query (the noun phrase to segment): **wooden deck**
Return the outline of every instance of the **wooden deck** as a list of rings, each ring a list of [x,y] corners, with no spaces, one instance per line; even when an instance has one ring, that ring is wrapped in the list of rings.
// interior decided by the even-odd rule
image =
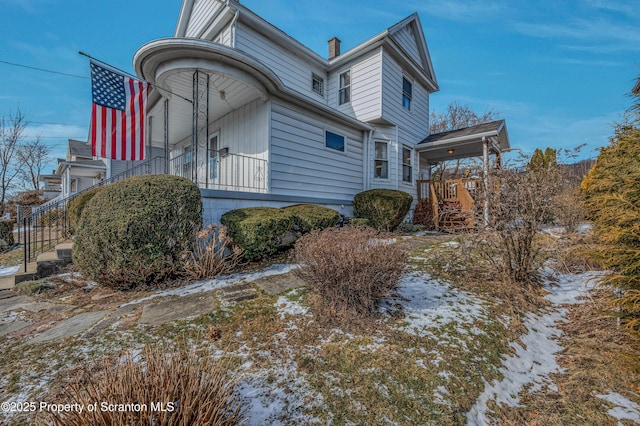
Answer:
[[[482,183],[481,179],[471,178],[461,178],[457,179],[436,181],[428,180],[418,180],[418,201],[421,210],[426,210],[430,213],[424,215],[423,224],[436,230],[454,231],[473,230],[475,218],[475,201],[474,197],[480,190]]]

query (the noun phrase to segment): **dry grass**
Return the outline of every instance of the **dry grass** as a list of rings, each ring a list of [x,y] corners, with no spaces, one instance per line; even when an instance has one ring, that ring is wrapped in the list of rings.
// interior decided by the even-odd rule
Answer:
[[[220,274],[224,274],[229,273],[235,269],[240,261],[242,255],[242,251],[239,247],[235,247],[231,250],[231,240],[227,235],[225,226],[219,227],[213,224],[197,233],[193,251],[185,254],[187,258],[184,264],[184,272],[185,276],[192,280],[198,280],[208,278],[212,278]]]
[[[558,358],[558,364],[566,371],[562,374],[551,375],[558,388],[558,392],[547,390],[534,393],[521,393],[521,408],[501,407],[502,424],[509,425],[535,424],[540,425],[613,425],[618,423],[605,413],[612,406],[595,395],[616,392],[638,403],[640,388],[640,342],[623,328],[618,327],[616,320],[608,310],[609,301],[612,296],[608,291],[602,289],[592,293],[593,298],[585,304],[572,306],[568,315],[568,322],[560,325],[564,332],[560,342],[564,349]]]
[[[200,357],[193,351],[180,350],[174,351],[168,348],[148,345],[143,350],[143,362],[130,352],[121,359],[107,357],[96,364],[72,372],[68,383],[45,400],[55,404],[81,404],[84,408],[97,403],[97,409],[67,412],[42,412],[43,423],[57,425],[97,426],[168,425],[241,425],[243,416],[238,398],[234,392],[235,382],[228,377],[226,367],[208,357]]]

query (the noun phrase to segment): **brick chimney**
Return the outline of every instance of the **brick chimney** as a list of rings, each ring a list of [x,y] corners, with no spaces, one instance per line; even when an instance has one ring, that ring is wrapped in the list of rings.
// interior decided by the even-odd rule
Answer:
[[[336,37],[334,37],[328,41],[329,55],[329,60],[330,60],[340,55],[340,45],[341,41]]]

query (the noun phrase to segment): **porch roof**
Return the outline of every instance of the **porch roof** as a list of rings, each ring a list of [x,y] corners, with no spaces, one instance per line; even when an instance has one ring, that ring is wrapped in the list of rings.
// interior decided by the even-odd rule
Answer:
[[[494,153],[498,153],[510,150],[510,144],[505,120],[498,120],[465,128],[440,133],[432,134],[416,145],[416,150],[420,153],[424,153],[429,162],[433,164],[442,161],[473,157],[478,157],[483,155],[483,140],[490,140],[489,151]]]

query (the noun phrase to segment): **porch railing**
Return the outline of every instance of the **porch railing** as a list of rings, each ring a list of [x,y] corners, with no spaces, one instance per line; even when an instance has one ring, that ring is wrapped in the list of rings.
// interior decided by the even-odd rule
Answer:
[[[433,219],[433,225],[436,230],[442,227],[446,227],[445,222],[455,220],[464,221],[464,228],[472,228],[474,223],[475,215],[475,202],[474,198],[481,189],[482,180],[474,178],[462,178],[458,179],[434,181],[430,180],[420,180],[417,182],[418,188],[418,197],[419,201],[425,200],[431,206],[431,216]]]
[[[170,159],[168,169],[170,174],[184,177],[193,180],[200,188],[262,193],[267,192],[267,161],[262,159],[238,154],[230,154],[225,151],[212,152],[207,162],[201,162],[196,166],[193,161],[192,153],[186,153]]]

